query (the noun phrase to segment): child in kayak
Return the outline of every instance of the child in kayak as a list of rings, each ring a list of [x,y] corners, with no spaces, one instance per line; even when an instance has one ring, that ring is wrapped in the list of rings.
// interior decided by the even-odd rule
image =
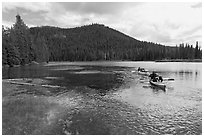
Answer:
[[[163,82],[163,80],[162,76],[159,76],[159,81],[162,82]]]

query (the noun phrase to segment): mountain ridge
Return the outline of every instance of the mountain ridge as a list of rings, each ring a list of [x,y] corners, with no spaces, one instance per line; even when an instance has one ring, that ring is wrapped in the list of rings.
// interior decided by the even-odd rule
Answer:
[[[159,47],[164,46],[160,44],[156,44],[152,42],[140,41],[121,32],[117,30],[111,28],[102,24],[94,24],[73,28],[63,28],[46,26],[30,28],[31,34],[36,38],[37,31],[43,37],[47,40],[48,46],[49,52],[50,50],[49,60],[54,61],[73,61],[77,60],[81,61],[92,60],[149,60],[153,60],[154,58],[147,57],[143,57],[145,53],[141,55],[140,53],[142,49],[146,48],[150,48],[150,46]],[[53,51],[53,47],[60,47],[56,49],[66,49],[65,54],[72,54],[72,56],[81,56],[79,57],[72,58],[65,55],[67,57],[58,57],[61,51]],[[83,59],[81,54],[90,56]],[[88,53],[91,49],[92,55]],[[157,50],[161,53],[163,51]],[[50,43],[51,40],[54,43]],[[53,41],[59,41],[57,43]],[[87,50],[84,54],[84,50]],[[88,49],[83,49],[86,47]],[[161,59],[160,57],[156,59]],[[77,51],[75,50],[77,47]],[[69,52],[71,49],[71,53]]]
[[[130,38],[130,39],[142,42],[146,42],[148,41],[143,41],[128,35],[129,34],[126,34],[117,30],[117,29],[112,28],[103,24],[96,23],[92,23],[92,24],[85,25],[71,28],[58,27],[54,26],[50,26],[46,25],[47,26],[43,26],[37,27],[39,26],[35,27],[30,27],[30,29],[41,28],[47,28],[56,29],[60,29],[65,31],[69,30],[72,31],[72,30],[74,31],[78,29],[85,29],[93,27],[96,27],[101,29],[102,28],[109,29],[115,32],[116,33],[121,34],[123,36]],[[162,44],[158,44],[161,45],[165,46],[167,45]],[[152,41],[151,43],[153,43]]]

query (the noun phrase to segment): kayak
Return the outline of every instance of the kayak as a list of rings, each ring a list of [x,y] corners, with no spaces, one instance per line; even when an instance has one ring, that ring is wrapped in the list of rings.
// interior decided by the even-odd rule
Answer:
[[[164,90],[165,90],[166,86],[164,83],[160,82],[153,82],[152,80],[148,81],[150,82],[150,84],[158,87]]]
[[[147,71],[138,71],[138,74],[149,76],[151,74]]]

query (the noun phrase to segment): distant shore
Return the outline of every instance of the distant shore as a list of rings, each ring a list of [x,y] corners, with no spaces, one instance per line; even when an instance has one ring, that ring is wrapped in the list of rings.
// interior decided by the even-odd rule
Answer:
[[[155,62],[202,62],[202,59],[165,59],[163,60],[155,60]]]
[[[58,62],[62,63],[63,62],[93,62],[95,61],[52,61],[48,63],[46,62],[38,62],[32,61],[31,63],[23,65],[14,65],[11,67],[18,67],[32,65],[45,65],[49,66],[52,65],[53,62],[56,62],[54,63]],[[161,60],[155,60],[155,62],[202,62],[202,59],[163,59]],[[134,61],[132,60],[100,60],[95,62],[106,61],[105,62],[110,61],[114,61],[118,62],[116,61],[122,61],[120,62],[125,61]],[[7,68],[11,66],[8,65],[2,65],[2,68]],[[147,59],[146,61],[148,61]],[[137,60],[136,62],[138,62]]]

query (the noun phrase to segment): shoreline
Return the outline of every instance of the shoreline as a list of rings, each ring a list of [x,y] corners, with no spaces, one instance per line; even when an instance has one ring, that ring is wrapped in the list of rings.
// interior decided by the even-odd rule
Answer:
[[[62,63],[63,66],[63,62],[66,63],[66,62],[73,63],[79,63],[84,62],[82,63],[91,62],[195,62],[202,63],[202,59],[163,59],[161,60],[148,60],[142,61],[136,60],[138,61],[130,60],[104,60],[88,61],[50,61],[49,63],[45,62],[32,62],[28,64],[22,65],[15,65],[11,66],[7,65],[2,65],[2,68],[16,68],[25,66],[40,65],[48,66],[52,66],[52,64],[57,62],[58,63]]]
[[[202,64],[202,59],[166,59],[162,60],[155,60],[155,62],[201,62]]]

